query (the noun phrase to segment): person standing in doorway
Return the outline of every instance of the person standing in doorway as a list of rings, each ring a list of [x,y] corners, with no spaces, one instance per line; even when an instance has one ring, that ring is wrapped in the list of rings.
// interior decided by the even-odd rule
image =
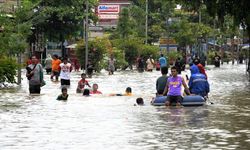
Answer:
[[[29,90],[30,94],[40,94],[41,88],[41,84],[43,80],[43,70],[42,66],[39,62],[36,56],[32,56],[31,58],[32,64],[31,64],[27,67],[27,71],[26,76],[28,78],[29,82]]]

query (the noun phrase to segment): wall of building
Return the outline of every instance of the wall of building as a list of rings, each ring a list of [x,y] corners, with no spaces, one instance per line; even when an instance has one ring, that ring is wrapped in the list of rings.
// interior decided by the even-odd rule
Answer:
[[[116,27],[118,22],[119,16],[120,11],[121,13],[122,8],[127,7],[131,4],[130,3],[128,0],[100,0],[98,5],[95,10],[96,12],[96,14],[99,18],[99,23],[98,21],[97,25],[100,26],[107,28]]]

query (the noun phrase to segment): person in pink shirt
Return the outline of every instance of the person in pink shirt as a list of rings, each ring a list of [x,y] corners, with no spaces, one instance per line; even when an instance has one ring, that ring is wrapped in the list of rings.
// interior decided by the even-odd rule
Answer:
[[[97,85],[96,83],[92,85],[92,92],[91,90],[90,94],[102,94],[102,92],[98,91],[98,83]]]

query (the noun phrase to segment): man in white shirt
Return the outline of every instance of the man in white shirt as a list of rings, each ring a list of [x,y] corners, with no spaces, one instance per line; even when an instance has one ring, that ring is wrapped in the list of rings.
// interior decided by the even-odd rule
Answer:
[[[69,63],[67,58],[64,58],[63,61],[64,62],[60,64],[60,72],[61,86],[66,85],[70,85],[70,74],[72,70],[72,65]]]

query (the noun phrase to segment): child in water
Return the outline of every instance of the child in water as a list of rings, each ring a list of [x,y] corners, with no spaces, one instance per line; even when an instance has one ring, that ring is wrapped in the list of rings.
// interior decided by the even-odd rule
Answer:
[[[82,79],[78,82],[78,87],[77,85],[76,93],[83,93],[85,86],[85,85],[89,87],[91,87],[88,82],[85,78],[86,78],[86,74],[84,73],[82,73],[81,76]]]
[[[90,92],[89,89],[84,89],[83,94],[83,96],[90,96]]]
[[[136,99],[136,102],[135,107],[136,105],[136,104],[141,106],[145,105],[144,104],[143,98],[140,97]]]
[[[62,91],[62,95],[61,93],[57,98],[57,100],[62,100],[66,101],[68,97],[67,90],[67,89],[68,88],[64,87],[60,90]]]
[[[132,88],[131,87],[127,87],[125,91],[125,94],[122,95],[126,96],[132,96]]]
[[[92,92],[91,90],[90,94],[102,94],[102,92],[98,91],[98,84],[94,83],[92,86]]]
[[[110,94],[110,96],[132,96],[132,88],[131,87],[127,87],[124,94]]]

